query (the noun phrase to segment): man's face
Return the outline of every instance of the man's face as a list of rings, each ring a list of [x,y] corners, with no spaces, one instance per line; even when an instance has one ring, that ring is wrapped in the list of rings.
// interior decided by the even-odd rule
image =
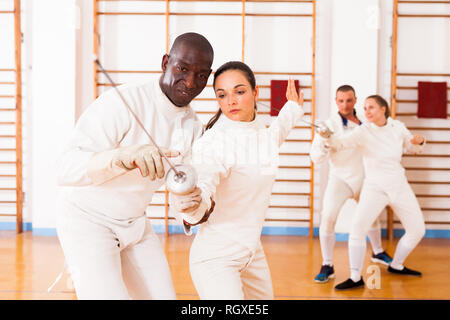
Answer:
[[[208,78],[211,73],[212,58],[208,54],[196,49],[182,44],[172,55],[164,55],[162,63],[162,67],[163,73],[160,80],[161,89],[174,104],[180,107],[188,105],[206,86]]]
[[[336,94],[336,98],[335,100],[340,114],[345,117],[352,115],[354,111],[353,111],[357,100],[353,91],[349,90],[351,91],[338,91]]]

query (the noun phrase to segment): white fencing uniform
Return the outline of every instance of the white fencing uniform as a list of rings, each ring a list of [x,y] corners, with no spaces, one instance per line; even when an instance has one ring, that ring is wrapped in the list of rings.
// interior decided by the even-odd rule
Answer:
[[[288,101],[268,130],[258,116],[251,122],[232,121],[222,114],[214,126],[195,142],[192,151],[192,163],[198,173],[198,186],[202,191],[202,204],[212,197],[215,202],[214,210],[207,221],[201,224],[192,245],[190,253],[190,271],[195,286],[201,299],[273,299],[273,291],[270,273],[260,241],[261,232],[268,206],[278,164],[277,160],[279,147],[304,113],[302,109],[296,102]],[[200,220],[206,209],[201,204],[199,213],[190,216],[184,215],[186,221],[195,223],[192,218]]]
[[[339,137],[332,137],[330,142],[331,146],[337,149],[359,147],[362,151],[366,177],[362,189],[349,239],[349,255],[353,281],[359,281],[366,248],[365,237],[370,226],[378,216],[382,208],[389,205],[400,220],[405,229],[405,233],[398,243],[391,266],[400,269],[405,259],[423,237],[425,232],[425,226],[423,216],[418,202],[405,176],[405,169],[400,165],[403,152],[417,153],[422,151],[424,145],[413,145],[410,141],[413,136],[401,121],[388,118],[386,126],[379,127],[372,123],[364,124],[347,135]]]
[[[145,212],[152,199],[153,193],[163,185],[164,179],[151,180],[147,177],[143,178],[138,170],[109,170],[100,183],[92,180],[92,175],[88,174],[89,161],[94,154],[126,146],[152,144],[126,108],[114,90],[109,90],[92,103],[80,117],[58,164],[58,177],[59,185],[64,187],[59,200],[58,225],[57,230],[67,263],[72,274],[78,299],[124,299],[128,298],[149,299],[175,299],[176,297],[167,261],[158,239],[146,217]],[[190,152],[193,141],[201,135],[202,125],[190,106],[180,107],[174,106],[161,90],[158,80],[146,83],[120,86],[119,89],[155,141],[159,146],[179,151],[182,155]],[[100,169],[96,177],[103,177]],[[164,164],[167,173],[168,165]]]
[[[321,214],[319,233],[323,261],[323,265],[332,265],[332,259],[335,242],[335,226],[338,215],[345,202],[350,199],[358,199],[364,178],[364,170],[361,151],[357,148],[349,148],[337,151],[325,148],[326,140],[319,135],[315,135],[310,152],[310,157],[315,164],[319,164],[329,159],[329,177],[323,200],[323,208]],[[360,125],[343,118],[338,112],[324,123],[334,132],[334,137],[339,137],[350,132]],[[371,228],[373,232],[368,233],[375,255],[383,251],[381,247],[381,233],[379,221],[377,219]]]

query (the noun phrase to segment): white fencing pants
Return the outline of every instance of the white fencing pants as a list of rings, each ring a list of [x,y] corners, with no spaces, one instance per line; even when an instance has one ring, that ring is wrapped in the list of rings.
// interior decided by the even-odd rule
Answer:
[[[402,264],[408,255],[417,245],[423,237],[425,233],[425,225],[423,215],[418,202],[413,191],[405,178],[395,183],[391,183],[382,188],[372,183],[366,181],[363,186],[357,208],[349,240],[349,251],[350,265],[353,281],[358,280],[362,270],[364,257],[366,249],[365,238],[368,231],[371,225],[377,218],[381,209],[389,204],[399,219],[405,229],[405,233],[400,240],[397,246],[393,261],[397,261],[398,264]]]
[[[190,273],[200,299],[205,300],[274,300],[272,282],[270,272],[261,243],[254,253],[244,246],[236,242],[230,244],[227,248],[227,255],[199,261],[195,261],[195,251],[204,249],[211,250],[212,248],[211,243],[204,246],[196,241],[200,246],[194,249],[194,255],[191,250],[190,265]]]
[[[347,200],[356,198],[356,196],[353,191],[347,183],[340,179],[332,176],[329,180],[324,194],[323,207],[321,214],[321,220],[319,230],[319,235],[323,264],[332,265],[332,260],[335,242],[335,227],[337,219],[341,209]],[[377,218],[373,223],[371,229],[379,230],[377,235],[375,232],[370,234],[369,240],[373,243],[380,243],[381,231],[379,220]]]
[[[64,201],[59,207],[57,232],[74,284],[78,299],[99,299],[103,300],[118,299],[176,299],[174,288],[168,263],[158,237],[154,232],[150,222],[143,216],[133,220],[112,222],[95,216],[88,215],[72,204]]]

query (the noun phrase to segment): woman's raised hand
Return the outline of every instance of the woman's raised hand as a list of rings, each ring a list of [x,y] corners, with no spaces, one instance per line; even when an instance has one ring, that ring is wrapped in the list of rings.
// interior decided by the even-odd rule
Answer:
[[[410,141],[411,143],[416,145],[420,145],[424,143],[424,137],[418,134],[417,135],[416,133]]]
[[[304,91],[300,90],[299,95],[296,90],[295,85],[294,79],[289,79],[287,88],[286,95],[287,100],[295,101],[296,102],[301,106],[303,106],[304,98],[303,92]]]

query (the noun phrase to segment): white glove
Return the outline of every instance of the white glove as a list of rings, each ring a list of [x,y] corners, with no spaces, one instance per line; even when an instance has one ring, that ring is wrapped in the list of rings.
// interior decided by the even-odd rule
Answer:
[[[325,142],[324,147],[328,149],[332,152],[335,152],[341,149],[341,145],[338,139],[333,135],[330,136],[330,137],[325,140]]]
[[[333,131],[324,123],[326,122],[322,122],[318,124],[319,129],[318,127],[316,130],[316,131],[319,135],[325,139],[329,139],[333,134]]]
[[[118,149],[112,160],[113,164],[127,170],[132,170],[138,167],[142,176],[145,177],[149,176],[150,180],[155,180],[156,177],[160,179],[164,177],[165,173],[161,155],[155,146],[147,145],[134,145],[136,146],[124,147]],[[167,157],[175,157],[179,155],[179,151],[171,151],[162,147],[161,150]]]
[[[202,200],[201,196],[202,192],[200,188],[196,187],[192,192],[184,195],[178,195],[171,192],[169,195],[169,205],[174,208],[174,210],[184,213],[189,215],[189,213],[193,212],[199,207]]]
[[[321,140],[320,143],[320,148],[323,153],[327,155],[330,153],[331,149],[331,148],[327,140]]]
[[[139,168],[140,172],[143,177],[148,177],[152,180],[159,178],[163,178],[165,174],[164,167],[162,161],[162,157],[155,146],[149,145],[132,145],[134,146],[122,147],[107,151],[96,153],[89,162],[88,167],[88,175],[94,183],[101,183],[134,169]],[[167,157],[177,157],[180,153],[177,151],[171,151],[162,147],[161,150]]]
[[[186,195],[177,195],[170,192],[169,195],[169,205],[176,213],[181,215],[181,220],[189,224],[194,225],[200,222],[210,210],[214,207],[214,203],[211,198],[202,193],[201,189],[197,187],[194,191]]]

